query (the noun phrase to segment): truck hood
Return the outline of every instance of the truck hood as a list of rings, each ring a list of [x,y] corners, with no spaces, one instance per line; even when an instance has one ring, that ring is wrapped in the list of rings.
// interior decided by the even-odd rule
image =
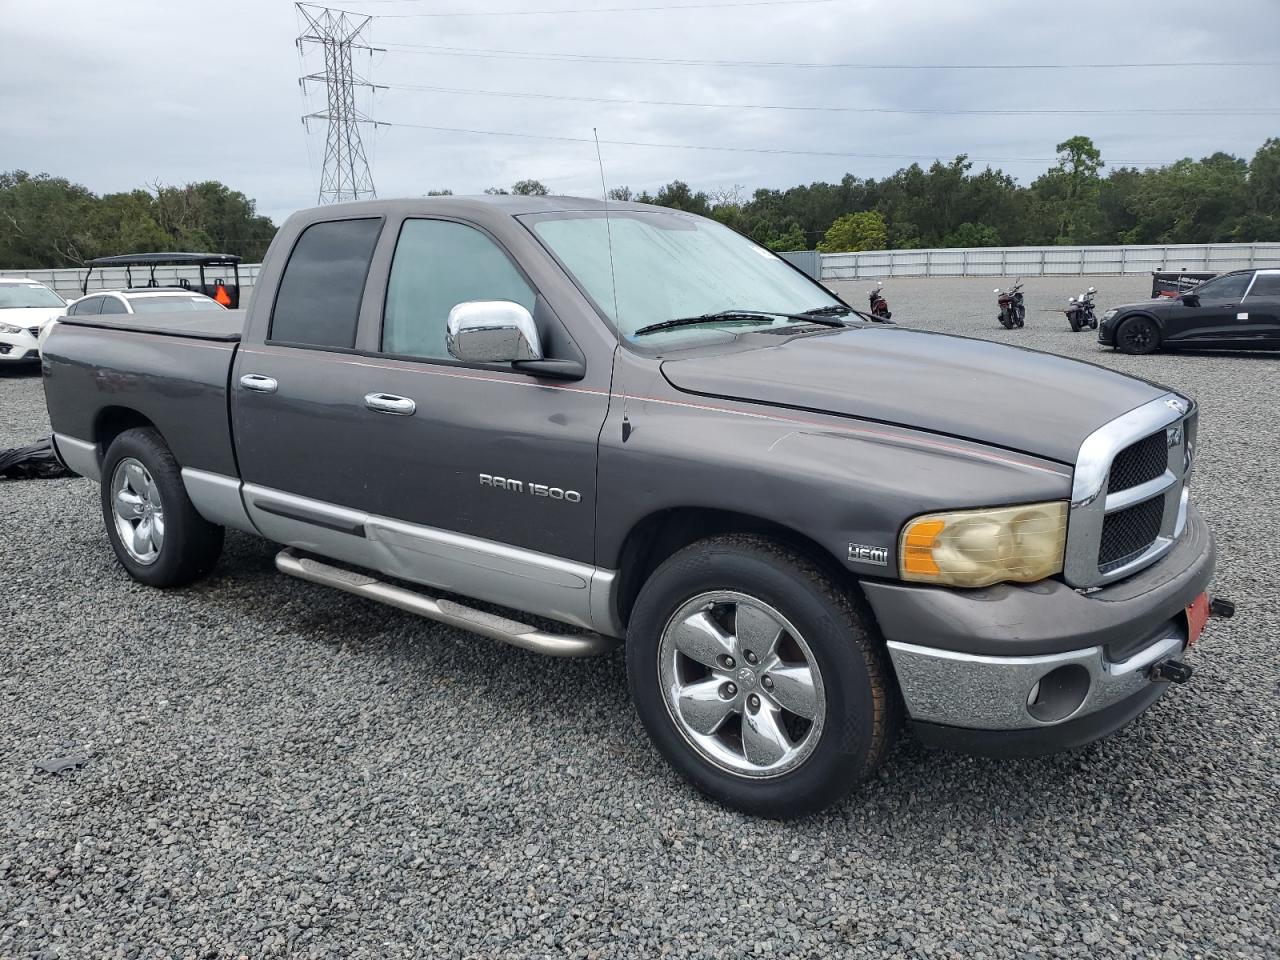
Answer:
[[[1104,423],[1167,392],[1163,388],[1088,364],[1030,350],[979,340],[900,328],[867,325],[833,333],[791,337],[776,345],[664,362],[661,371],[675,388],[690,393],[821,412],[898,425],[977,441],[1073,464],[1083,439]],[[750,339],[757,341],[776,335],[761,334]]]

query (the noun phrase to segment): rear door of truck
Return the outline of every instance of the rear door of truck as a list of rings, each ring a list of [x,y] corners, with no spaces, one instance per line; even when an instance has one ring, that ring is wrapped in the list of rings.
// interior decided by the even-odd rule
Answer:
[[[500,364],[462,364],[445,350],[445,324],[450,308],[468,300],[511,300],[528,306],[542,329],[555,321],[554,312],[499,241],[472,223],[439,217],[389,216],[317,221],[303,229],[287,255],[264,342],[243,344],[233,376],[233,429],[247,507],[258,529],[274,540],[473,596],[468,579],[508,564],[512,583],[527,575],[577,581],[576,575],[556,567],[556,557],[586,563],[593,559],[597,441],[608,407],[608,367],[594,371],[599,383],[547,381]],[[500,557],[491,545],[518,549]]]

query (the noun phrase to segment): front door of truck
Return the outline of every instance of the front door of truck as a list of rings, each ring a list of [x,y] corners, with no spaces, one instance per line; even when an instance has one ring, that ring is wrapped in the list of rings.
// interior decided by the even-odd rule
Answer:
[[[546,341],[567,350],[572,344],[551,307],[493,237],[473,225],[449,219],[410,218],[398,221],[315,223],[302,234],[285,269],[265,345],[242,347],[233,379],[237,446],[250,514],[266,536],[410,579],[518,606],[519,588],[539,590],[545,577],[576,590],[581,571],[572,566],[593,561],[596,449],[609,401],[607,369],[578,383],[540,379],[505,365],[465,365],[445,350],[445,325],[450,309],[460,301],[511,300],[531,310]],[[379,327],[374,343],[355,350],[358,298]],[[490,590],[467,589],[474,581],[495,579],[516,591],[509,596],[500,582]],[[374,246],[391,264],[368,274]]]

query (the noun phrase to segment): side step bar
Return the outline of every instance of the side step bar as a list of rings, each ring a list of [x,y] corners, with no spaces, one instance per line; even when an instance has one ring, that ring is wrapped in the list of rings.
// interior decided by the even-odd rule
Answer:
[[[601,655],[615,648],[619,641],[594,633],[570,634],[547,633],[532,626],[471,608],[446,599],[435,599],[411,590],[389,584],[368,573],[348,570],[300,554],[291,547],[277,553],[275,564],[279,571],[290,576],[335,588],[449,625],[481,634],[508,644],[541,654],[560,657],[583,657]]]

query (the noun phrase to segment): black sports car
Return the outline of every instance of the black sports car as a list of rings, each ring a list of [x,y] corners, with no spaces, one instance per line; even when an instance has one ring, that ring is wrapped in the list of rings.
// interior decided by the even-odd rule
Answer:
[[[1192,347],[1236,349],[1280,349],[1280,268],[1236,271],[1214,278],[1174,298],[1163,298],[1111,308],[1102,316],[1098,331],[1098,342],[1129,354],[1147,354],[1161,348]]]

